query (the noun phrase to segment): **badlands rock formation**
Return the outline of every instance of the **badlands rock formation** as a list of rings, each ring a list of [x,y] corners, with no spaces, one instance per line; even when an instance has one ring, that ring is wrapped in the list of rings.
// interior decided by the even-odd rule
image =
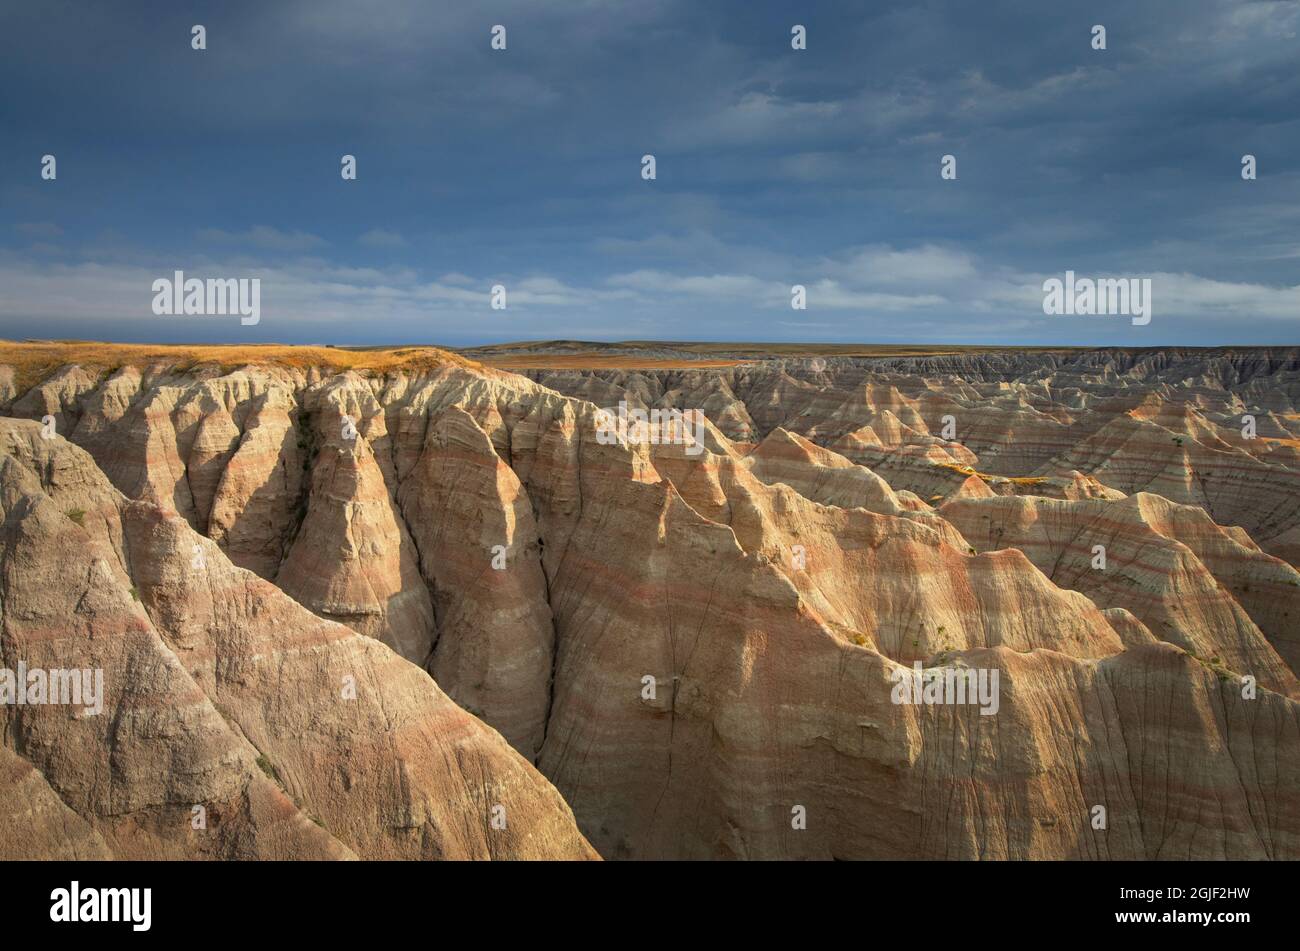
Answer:
[[[17,857],[218,858],[579,858],[593,855],[555,789],[490,729],[454,705],[424,672],[378,641],[311,614],[267,581],[231,564],[218,545],[198,534],[177,512],[148,501],[129,501],[111,486],[89,454],[60,437],[44,440],[39,423],[0,419],[0,597],[3,601],[3,667],[102,669],[104,709],[95,716],[75,706],[0,705],[6,745],[0,768],[5,786],[0,823],[0,856]]]
[[[763,358],[728,367],[504,372],[431,351],[418,363],[337,354],[113,352],[72,361],[50,348],[0,347],[0,666],[102,668],[106,710],[98,717],[60,706],[0,706],[0,856],[742,858],[1300,858],[1300,572],[1299,352],[1284,350],[989,353],[893,358]],[[698,438],[652,428],[611,438],[596,412],[618,405],[701,410]],[[904,702],[955,681],[988,688],[965,702]],[[206,830],[191,828],[194,806],[205,807]]]

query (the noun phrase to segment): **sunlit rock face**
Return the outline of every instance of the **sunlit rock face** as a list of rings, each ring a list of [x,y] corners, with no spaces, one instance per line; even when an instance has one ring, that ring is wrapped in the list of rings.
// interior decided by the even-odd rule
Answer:
[[[731,367],[502,372],[447,356],[413,369],[258,362],[235,367],[113,360],[64,366],[35,381],[4,365],[0,428],[0,668],[102,670],[102,714],[56,704],[0,705],[0,857],[421,858],[1300,858],[1300,576],[1294,568],[1300,544],[1300,359],[1292,350],[966,354],[903,358],[738,358]],[[699,410],[699,427],[656,427],[610,439],[599,410]]]

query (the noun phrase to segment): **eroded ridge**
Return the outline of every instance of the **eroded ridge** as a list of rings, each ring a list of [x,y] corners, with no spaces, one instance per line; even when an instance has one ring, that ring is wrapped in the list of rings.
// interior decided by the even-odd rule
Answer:
[[[2,664],[103,669],[107,708],[98,718],[61,706],[5,706],[0,851],[7,855],[281,857],[1074,858],[1295,858],[1300,855],[1296,618],[1300,618],[1297,353],[1291,351],[1010,353],[898,358],[776,358],[689,370],[530,370],[528,378],[430,352],[401,359],[179,361],[162,354],[58,364],[33,375],[12,346],[0,374]],[[700,412],[693,427],[606,438],[601,413],[618,405]],[[943,685],[969,682],[978,702],[952,702]]]

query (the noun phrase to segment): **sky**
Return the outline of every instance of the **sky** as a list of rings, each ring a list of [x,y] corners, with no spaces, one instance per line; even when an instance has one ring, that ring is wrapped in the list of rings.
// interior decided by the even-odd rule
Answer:
[[[285,0],[121,3],[0,0],[0,337],[182,342],[468,345],[528,339],[768,341],[1150,346],[1300,343],[1300,2],[1292,0],[1157,0],[1153,2],[709,0],[458,0]],[[260,318],[155,314],[153,282],[179,270],[187,277],[260,280]],[[1044,314],[1044,280],[1078,277],[1151,279],[1151,317]],[[356,180],[341,177],[341,156],[356,156]],[[1243,180],[1242,155],[1255,155],[1257,178]],[[792,285],[806,287],[806,309],[792,308]],[[206,50],[192,49],[193,25],[205,26]],[[491,49],[493,26],[505,26],[506,49]],[[794,25],[806,27],[806,49],[791,48]],[[505,287],[505,309],[491,307],[492,286]],[[43,156],[55,155],[55,179],[42,178]],[[956,178],[941,177],[943,155],[954,156]],[[1106,49],[1094,49],[1094,25],[1106,27]],[[654,155],[656,178],[642,177],[645,154]]]

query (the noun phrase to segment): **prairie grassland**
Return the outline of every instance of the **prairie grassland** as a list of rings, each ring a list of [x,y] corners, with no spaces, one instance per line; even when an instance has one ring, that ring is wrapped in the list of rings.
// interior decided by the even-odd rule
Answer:
[[[989,346],[941,345],[860,344],[645,341],[597,342],[569,340],[515,342],[462,349],[464,353],[487,365],[507,370],[524,369],[702,369],[734,366],[743,363],[777,358],[824,357],[910,357],[1020,350],[1062,350],[1071,348],[1022,348]]]
[[[476,353],[476,358],[486,365],[505,370],[552,369],[693,369],[724,368],[738,365],[745,361],[737,359],[693,359],[649,358],[626,355],[597,353],[585,354],[513,354],[501,355]]]

